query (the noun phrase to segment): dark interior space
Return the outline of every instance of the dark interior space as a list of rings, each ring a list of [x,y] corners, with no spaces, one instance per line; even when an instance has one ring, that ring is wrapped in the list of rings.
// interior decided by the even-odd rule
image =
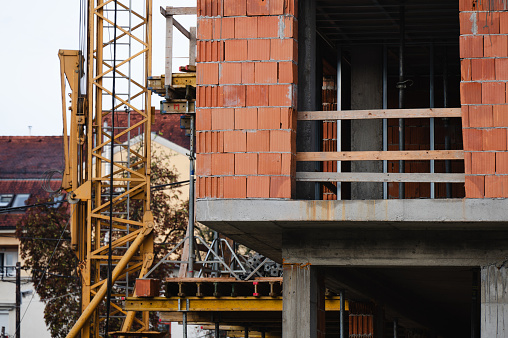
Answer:
[[[460,107],[460,78],[458,1],[414,0],[403,1],[387,0],[316,0],[316,68],[317,86],[321,89],[316,110],[342,110],[434,108],[445,108]],[[361,135],[357,132],[368,122],[342,120],[338,129],[336,121],[319,122],[316,133],[321,141],[319,151],[420,150],[463,150],[460,118],[413,118],[404,120],[404,141],[401,147],[399,140],[399,119],[376,120],[379,137],[377,141],[371,141],[378,149],[366,148],[362,141],[358,141],[358,137],[370,138],[369,129],[365,129]],[[399,198],[399,183],[386,183],[342,182],[338,191],[336,183],[320,183],[318,199],[338,199],[357,199]],[[464,198],[464,185],[460,183],[428,183],[408,182],[403,185],[404,198]],[[399,161],[382,161],[334,162],[330,161],[317,164],[319,171],[336,172],[338,164],[342,172],[376,172],[399,173]],[[426,161],[413,160],[404,162],[404,173],[464,173],[464,166],[461,160],[444,160]],[[376,198],[361,193],[360,185],[369,185],[380,191]],[[337,146],[337,133],[342,141]]]

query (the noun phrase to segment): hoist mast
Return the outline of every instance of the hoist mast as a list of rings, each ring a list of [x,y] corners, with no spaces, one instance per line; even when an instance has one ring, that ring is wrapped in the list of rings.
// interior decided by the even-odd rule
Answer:
[[[153,261],[153,218],[150,208],[150,168],[152,107],[146,80],[151,74],[152,1],[110,0],[88,0],[83,22],[86,33],[86,47],[79,51],[60,50],[64,128],[65,168],[63,184],[71,203],[71,245],[79,259],[82,285],[82,314],[69,333],[67,337],[103,337],[108,335],[105,325],[110,318],[109,331],[148,331],[148,313],[138,314],[121,310],[121,298],[135,295],[134,280],[147,272]],[[67,110],[65,77],[70,88],[71,103]],[[135,136],[142,139],[134,145],[130,140]],[[111,263],[108,267],[108,257]]]

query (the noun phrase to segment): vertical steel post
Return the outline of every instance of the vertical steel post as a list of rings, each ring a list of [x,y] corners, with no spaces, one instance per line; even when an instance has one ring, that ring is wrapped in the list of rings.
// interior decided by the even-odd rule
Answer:
[[[404,109],[404,89],[405,85],[404,80],[404,63],[405,41],[405,7],[406,6],[402,5],[399,7],[400,11],[400,33],[399,56],[399,85],[398,83],[399,91],[399,109]],[[401,151],[405,150],[405,122],[403,118],[399,118],[399,150]],[[399,184],[399,199],[405,199],[405,185],[402,181]],[[399,173],[404,173],[404,160],[399,160]]]
[[[340,46],[337,51],[337,81],[336,85],[337,89],[337,111],[342,111],[342,51]],[[340,120],[336,120],[337,136],[337,152],[342,151],[342,137],[341,133],[342,121]],[[337,200],[341,200],[341,182],[337,182]],[[341,172],[341,161],[337,161],[337,173]]]
[[[216,256],[219,256],[219,250],[220,238],[219,233],[215,231],[214,234],[214,242],[213,249]],[[213,263],[213,268],[212,277],[220,277],[220,268],[219,263]],[[216,258],[213,259],[216,260]]]
[[[339,329],[340,331],[340,338],[345,338],[345,325],[344,321],[345,315],[345,292],[346,291],[342,290],[340,292],[340,317],[339,321],[340,325]]]
[[[398,322],[397,318],[394,318],[393,323],[393,337],[396,338],[398,337]]]
[[[20,321],[21,307],[21,293],[20,284],[21,286],[20,277],[20,273],[21,269],[20,266],[20,262],[17,262],[15,267],[16,271],[16,338],[20,338],[21,337],[20,333],[21,327],[20,328],[21,319]]]
[[[387,45],[384,45],[383,48],[383,109],[388,109],[387,100],[388,90],[387,86],[388,80],[387,49]],[[383,151],[388,151],[388,128],[387,119],[383,119]],[[388,199],[388,183],[383,181],[383,199]],[[387,173],[388,169],[388,165],[387,160],[383,160],[383,173]]]
[[[194,114],[190,114],[190,152],[189,156],[190,168],[189,191],[189,229],[188,233],[189,239],[189,261],[188,266],[187,277],[193,277],[194,273],[193,269],[195,260],[194,243],[194,188],[195,190],[194,183],[195,157],[194,150],[195,118]],[[187,106],[189,108],[190,101]]]
[[[249,333],[248,328],[249,327],[245,326],[244,334],[244,338],[248,338],[249,337]]]
[[[187,312],[183,312],[182,315],[183,334],[183,338],[187,338],[188,337],[187,326]]]
[[[220,327],[219,322],[215,322],[215,329],[214,336],[215,338],[219,338],[220,334]]]
[[[448,84],[447,77],[448,76],[447,71],[447,50],[445,45],[442,51],[444,51],[443,64],[444,64],[443,69],[443,107],[448,109],[447,85]],[[445,129],[445,150],[451,150],[451,140],[449,130],[449,118],[443,118],[444,125]],[[452,186],[450,182],[446,182],[446,198],[451,198],[452,192]],[[445,160],[445,173],[451,173],[451,160]]]
[[[430,46],[430,60],[429,89],[430,93],[429,98],[429,104],[430,108],[435,108],[435,98],[434,79],[435,75],[434,64],[434,46],[432,43]],[[435,150],[435,119],[430,117],[430,150]],[[435,184],[436,183],[432,182],[430,187],[431,191],[431,198],[434,199],[435,197]],[[435,173],[435,161],[431,159],[430,164],[430,173]]]

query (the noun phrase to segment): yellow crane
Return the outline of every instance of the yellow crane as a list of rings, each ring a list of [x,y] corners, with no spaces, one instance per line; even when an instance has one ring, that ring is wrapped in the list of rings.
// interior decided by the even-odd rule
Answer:
[[[82,285],[82,313],[66,337],[98,337],[110,335],[105,330],[106,318],[121,317],[121,332],[134,330],[140,332],[148,330],[148,312],[138,315],[132,311],[123,311],[120,298],[135,295],[131,282],[146,273],[153,262],[153,218],[150,208],[150,164],[152,107],[146,80],[151,74],[152,1],[84,0],[82,4],[82,45],[79,50],[60,50],[62,101],[64,126],[65,168],[62,187],[67,191],[71,209],[71,241],[72,247],[79,259]],[[141,146],[134,147],[129,141],[135,134],[142,138]],[[131,204],[135,200],[140,201],[142,212],[134,212]],[[70,91],[70,105],[67,110],[66,91]],[[105,313],[103,306],[110,311]]]

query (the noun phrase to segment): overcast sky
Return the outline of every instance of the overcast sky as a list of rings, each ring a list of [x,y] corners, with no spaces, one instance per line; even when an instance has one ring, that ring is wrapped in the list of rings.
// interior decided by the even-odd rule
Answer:
[[[10,135],[25,136],[29,135],[29,126],[32,126],[30,135],[62,135],[62,121],[58,49],[78,49],[79,0],[69,0],[37,1],[3,1],[0,7],[0,41],[2,45],[0,56],[0,97],[1,101],[0,114],[0,136]],[[164,56],[165,20],[159,11],[159,6],[196,6],[196,0],[153,0],[153,75],[161,75],[164,71]],[[188,40],[175,30],[175,56],[188,56]],[[196,25],[196,16],[177,16],[176,19],[186,28]],[[173,63],[174,69],[181,65],[187,64],[188,59],[176,58]],[[158,106],[158,96],[152,96],[152,105]]]

